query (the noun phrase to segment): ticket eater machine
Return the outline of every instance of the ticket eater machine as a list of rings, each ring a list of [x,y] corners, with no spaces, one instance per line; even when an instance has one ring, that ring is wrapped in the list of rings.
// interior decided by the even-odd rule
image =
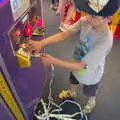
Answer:
[[[44,34],[44,29],[42,15],[42,0],[0,0],[0,54],[0,119],[3,120],[32,120],[32,114],[34,107],[38,102],[42,94],[44,86],[45,74],[45,70],[44,66],[40,62],[39,58],[37,58],[31,57],[31,55],[25,48],[25,43],[30,39],[34,37],[34,39],[42,39]]]

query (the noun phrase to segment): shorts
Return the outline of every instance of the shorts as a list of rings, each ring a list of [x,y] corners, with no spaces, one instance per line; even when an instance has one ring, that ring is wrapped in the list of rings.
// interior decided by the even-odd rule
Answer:
[[[99,83],[92,85],[83,85],[83,91],[85,95],[89,97],[96,96],[98,89]],[[76,85],[80,84],[79,83],[79,82],[74,76],[71,72],[70,74],[70,79],[69,79],[71,84]]]

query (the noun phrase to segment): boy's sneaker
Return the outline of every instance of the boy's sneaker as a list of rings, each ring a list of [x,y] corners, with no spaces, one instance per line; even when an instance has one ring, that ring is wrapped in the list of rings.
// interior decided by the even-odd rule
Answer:
[[[59,9],[57,9],[56,14],[57,16],[61,14],[60,13]]]
[[[66,28],[65,28],[63,23],[60,23],[59,29],[62,31],[66,31]]]
[[[77,96],[76,93],[77,92],[72,92],[69,90],[62,90],[64,91],[60,92],[59,97],[61,99],[71,98],[75,98]]]
[[[83,107],[83,112],[86,114],[90,114],[92,112],[96,105],[96,101],[94,100],[90,101],[90,99],[87,104]]]
[[[57,10],[57,6],[55,4],[51,4],[50,7],[52,10],[56,11]]]

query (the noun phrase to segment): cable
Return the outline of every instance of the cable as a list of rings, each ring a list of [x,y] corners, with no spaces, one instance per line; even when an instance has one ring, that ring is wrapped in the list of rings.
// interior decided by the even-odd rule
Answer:
[[[50,113],[50,106],[51,104],[57,107],[59,110],[60,111],[63,109],[59,107],[53,100],[52,95],[52,91],[51,87],[54,79],[54,70],[55,72],[54,65],[52,64],[50,65],[51,69],[51,79],[49,85],[49,91],[48,100],[49,100],[48,104],[48,108],[47,108]]]

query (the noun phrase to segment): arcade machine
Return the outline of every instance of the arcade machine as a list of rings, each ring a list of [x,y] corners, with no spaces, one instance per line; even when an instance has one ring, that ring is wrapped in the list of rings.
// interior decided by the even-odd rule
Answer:
[[[42,14],[42,0],[0,0],[0,14],[1,18],[0,23],[0,119],[5,120],[30,120],[31,118],[34,106],[37,104],[42,94],[45,82],[44,83],[45,77],[45,70],[44,66],[40,62],[39,58],[35,58],[28,52],[26,48],[26,44],[27,40],[31,39],[32,37],[42,39],[44,34]]]

